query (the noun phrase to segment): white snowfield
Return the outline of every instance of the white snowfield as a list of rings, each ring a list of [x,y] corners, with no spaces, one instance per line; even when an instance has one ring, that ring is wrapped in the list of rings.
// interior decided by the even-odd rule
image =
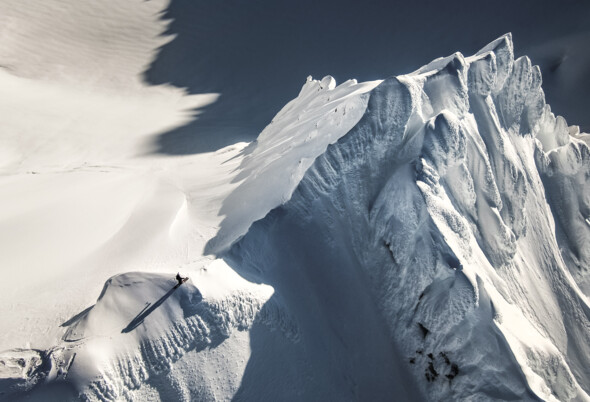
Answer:
[[[0,281],[0,400],[165,400],[243,400],[247,401],[360,400],[590,400],[590,137],[551,113],[543,95],[541,73],[525,56],[515,60],[510,34],[502,36],[469,58],[458,53],[434,61],[410,74],[362,84],[350,79],[337,87],[334,78],[308,79],[298,96],[285,106],[252,144],[238,143],[215,152],[172,158],[148,153],[154,134],[185,123],[191,109],[211,103],[217,95],[188,96],[172,86],[145,87],[135,81],[122,91],[97,90],[105,81],[99,76],[77,88],[37,79],[39,72],[15,65],[16,74],[0,70],[3,98],[2,135],[0,245]],[[132,53],[122,74],[136,75],[152,56],[148,45]],[[148,14],[162,5],[120,2],[119,16],[138,6]],[[173,277],[179,271],[191,279],[179,287]],[[139,25],[130,32],[151,32],[153,24]],[[84,136],[78,135],[90,120],[97,123]],[[47,113],[24,124],[28,116],[41,111]],[[93,70],[87,65],[65,76]],[[70,39],[75,47],[83,36]]]

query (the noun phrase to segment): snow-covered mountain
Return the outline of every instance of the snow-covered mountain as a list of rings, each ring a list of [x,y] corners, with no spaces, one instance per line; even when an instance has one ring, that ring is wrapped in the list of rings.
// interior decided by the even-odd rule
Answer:
[[[590,400],[590,274],[590,169],[589,136],[552,113],[547,103],[587,129],[588,60],[586,23],[590,7],[584,2],[513,1],[389,2],[315,1],[275,2],[270,0],[201,2],[190,0],[61,0],[56,2],[7,0],[0,3],[0,401],[129,400]],[[410,71],[434,56],[460,49],[470,53],[509,29],[516,34],[517,55],[510,35],[502,36],[469,58],[457,53],[407,74],[375,80]],[[337,86],[335,78],[307,79],[299,94],[271,118],[309,75],[350,79]],[[177,271],[191,279],[175,288]]]
[[[289,169],[296,175],[298,162],[306,172],[286,192],[288,200],[253,225],[230,250],[226,260],[245,277],[273,286],[276,297],[297,313],[302,342],[312,344],[322,330],[337,337],[313,355],[332,362],[332,378],[345,399],[371,400],[390,395],[393,379],[408,384],[400,372],[411,373],[416,388],[429,400],[588,400],[590,322],[587,247],[590,234],[589,138],[553,115],[544,100],[539,69],[524,56],[514,61],[511,37],[506,34],[467,59],[458,53],[435,61],[408,75],[385,79],[369,93],[365,113],[353,128],[309,163],[304,156]],[[280,114],[266,130],[246,166],[274,145],[264,140],[285,117]],[[308,91],[322,92],[322,83],[307,83],[300,96],[303,105]],[[366,372],[389,372],[391,381],[380,381]],[[343,108],[334,104],[333,114],[346,113]],[[293,110],[294,101],[280,113]],[[394,347],[383,360],[388,345]],[[333,102],[327,90],[326,103]]]
[[[544,97],[540,70],[526,57],[515,59],[510,34],[504,35],[468,58],[459,53],[435,60],[410,74],[364,83],[351,80],[337,86],[333,78],[308,79],[300,93],[279,112],[254,143],[231,148],[208,156],[232,164],[232,181],[209,196],[221,201],[219,229],[200,237],[206,253],[218,258],[199,257],[161,272],[180,270],[190,275],[190,281],[176,289],[172,275],[138,269],[109,278],[92,306],[79,308],[55,330],[62,340],[42,348],[14,344],[0,354],[2,399],[179,400],[590,400],[590,253],[590,166],[589,137],[553,114]],[[134,228],[155,212],[169,232],[149,242],[193,241],[190,226],[205,220],[194,215],[191,198],[173,198],[164,179],[137,214],[128,218]],[[134,235],[122,232],[101,253],[133,242]]]

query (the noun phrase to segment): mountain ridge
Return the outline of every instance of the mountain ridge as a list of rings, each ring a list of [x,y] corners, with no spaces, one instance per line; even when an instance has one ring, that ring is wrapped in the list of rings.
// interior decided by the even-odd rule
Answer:
[[[590,400],[590,311],[587,288],[588,257],[584,247],[590,235],[589,156],[586,135],[553,114],[544,99],[540,71],[525,56],[515,60],[511,35],[506,33],[469,58],[457,53],[434,61],[409,74],[367,83],[348,81],[337,87],[333,78],[308,79],[298,97],[285,106],[254,144],[230,153],[230,158],[241,158],[227,202],[220,211],[226,218],[206,247],[217,259],[200,259],[181,267],[192,279],[174,292],[171,276],[138,272],[117,275],[108,280],[96,304],[65,321],[63,342],[46,351],[20,349],[0,354],[4,366],[10,366],[9,396],[43,398],[43,392],[60,383],[72,388],[72,396],[93,400],[145,399],[222,400],[385,400],[393,397],[409,400]],[[171,225],[188,213],[185,200]],[[27,363],[19,370],[19,358]]]

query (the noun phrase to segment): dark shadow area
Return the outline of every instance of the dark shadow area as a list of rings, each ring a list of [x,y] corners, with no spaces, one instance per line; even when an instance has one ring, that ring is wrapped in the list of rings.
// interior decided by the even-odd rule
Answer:
[[[60,325],[62,327],[67,327],[79,321],[86,316],[89,311],[95,306],[93,305],[92,305],[81,312],[75,315]]]
[[[141,310],[138,314],[120,333],[128,333],[135,329],[141,324],[142,324],[145,319],[149,315],[169,298],[178,287],[179,286],[175,286],[171,289],[157,301],[153,304],[147,303],[143,310]]]
[[[51,382],[47,383],[38,383],[32,390],[25,393],[9,394],[4,395],[0,394],[0,402],[75,402],[80,401],[79,393],[74,386],[66,382]]]
[[[282,331],[272,331],[266,326],[257,320],[249,331],[250,337],[250,348],[252,352],[239,387],[232,399],[235,402],[260,400],[263,394],[264,400],[273,401],[308,400],[336,400],[336,388],[332,395],[325,393],[320,393],[321,383],[330,376],[318,374],[317,362],[308,363],[305,349],[301,342],[297,343],[285,341]],[[323,384],[325,388],[329,388],[329,384]],[[272,303],[273,299],[268,301]]]
[[[38,356],[41,360],[40,364],[29,368],[26,373],[23,372],[24,376],[8,377],[0,378],[0,402],[8,401],[12,402],[19,401],[23,402],[27,401],[32,402],[40,401],[45,402],[61,401],[65,402],[70,401],[79,401],[78,393],[74,386],[65,382],[48,380],[53,370],[55,361],[51,357],[51,351],[47,351],[32,349],[27,351],[37,352]],[[25,364],[26,357],[16,364]]]
[[[233,401],[274,400],[290,401],[309,400],[356,400],[379,401],[392,400],[407,401],[422,400],[423,397],[406,369],[406,364],[390,337],[374,303],[365,273],[359,270],[359,263],[351,250],[346,231],[336,240],[341,248],[329,246],[333,238],[319,218],[306,222],[286,207],[279,207],[262,220],[254,223],[245,237],[233,247],[226,258],[226,262],[244,278],[271,285],[276,291],[259,313],[262,317],[264,309],[273,310],[273,305],[282,306],[288,314],[282,315],[279,328],[269,327],[264,320],[257,319],[249,332],[251,354]],[[296,333],[296,341],[286,334]]]
[[[339,82],[352,78],[362,81],[378,79],[411,72],[435,58],[459,51],[469,55],[505,32],[512,32],[518,56],[530,48],[563,37],[587,30],[586,22],[590,16],[590,3],[578,0],[560,2],[531,0],[483,2],[456,0],[444,2],[429,0],[413,2],[330,0],[318,2],[307,0],[292,2],[267,0],[235,1],[172,0],[161,18],[173,20],[165,34],[176,35],[173,40],[161,48],[157,57],[145,73],[145,80],[151,84],[170,84],[187,89],[190,94],[221,93],[216,103],[199,110],[199,116],[187,125],[161,134],[154,145],[157,153],[177,155],[212,151],[240,140],[252,140],[287,102],[296,96],[308,75],[318,79],[330,73]],[[567,101],[564,94],[550,86],[546,89],[548,101],[556,112],[569,118],[568,110],[561,107]],[[589,126],[590,118],[586,114],[577,116],[569,123]],[[544,73],[549,75],[555,64],[543,63]],[[569,93],[568,98],[589,99],[581,94]],[[588,99],[584,110],[590,106]]]

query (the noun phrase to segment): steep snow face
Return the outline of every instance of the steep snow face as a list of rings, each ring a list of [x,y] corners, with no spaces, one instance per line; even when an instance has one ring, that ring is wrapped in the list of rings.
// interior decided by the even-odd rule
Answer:
[[[540,72],[525,56],[514,61],[511,35],[504,35],[468,59],[459,53],[437,60],[408,75],[388,78],[370,92],[365,113],[355,126],[318,156],[305,173],[289,199],[251,227],[245,236],[231,248],[226,260],[242,275],[271,285],[300,324],[301,342],[333,367],[333,383],[349,391],[346,398],[375,399],[387,397],[394,377],[415,385],[418,393],[430,400],[502,399],[507,400],[590,400],[590,307],[588,302],[590,161],[585,137],[553,115],[544,101]],[[317,351],[313,348],[323,336],[331,340]],[[369,380],[366,370],[377,375]]]
[[[332,77],[307,81],[298,97],[284,107],[253,145],[219,151],[215,155],[164,166],[178,175],[172,192],[164,180],[118,230],[128,211],[119,211],[103,232],[117,231],[100,255],[111,255],[130,248],[144,257],[130,261],[91,258],[111,275],[95,303],[61,324],[62,339],[46,351],[22,346],[0,352],[0,399],[55,400],[392,400],[590,400],[589,254],[586,246],[590,238],[589,137],[552,114],[544,99],[539,70],[525,57],[514,60],[512,38],[506,34],[469,58],[458,53],[436,60],[410,74],[367,83],[346,82],[337,87]],[[189,257],[190,248],[211,238],[219,221],[212,216],[218,211],[226,217],[205,249],[224,258]],[[162,252],[163,246],[186,244],[186,256],[172,258]],[[177,289],[170,273],[178,266],[192,278]],[[193,214],[204,234],[192,236]],[[96,282],[92,267],[79,271]],[[14,202],[12,212],[31,208]],[[78,286],[76,277],[63,282]],[[130,195],[125,205],[139,202]],[[94,288],[81,284],[79,293]],[[145,271],[121,273],[121,268]],[[221,211],[214,206],[223,198]]]
[[[225,250],[240,237],[245,234],[248,228],[254,221],[262,218],[273,208],[288,200],[304,174],[318,156],[325,152],[327,146],[336,141],[356,125],[365,112],[368,98],[367,93],[381,81],[358,83],[354,80],[347,81],[337,86],[333,77],[327,76],[320,81],[309,76],[298,96],[285,106],[246,151],[234,181],[240,183],[238,189],[224,199],[220,214],[226,216],[214,240],[209,243],[206,251],[210,253],[218,253]]]
[[[552,148],[546,153],[538,151],[536,155],[537,161],[556,222],[557,237],[564,259],[586,296],[590,296],[590,275],[588,271],[590,266],[590,251],[588,247],[590,240],[590,190],[589,186],[590,168],[590,158],[588,134],[580,134],[577,127],[572,127],[568,129],[562,119],[553,119],[551,115],[548,119],[549,127],[554,126],[559,139],[558,146]]]

